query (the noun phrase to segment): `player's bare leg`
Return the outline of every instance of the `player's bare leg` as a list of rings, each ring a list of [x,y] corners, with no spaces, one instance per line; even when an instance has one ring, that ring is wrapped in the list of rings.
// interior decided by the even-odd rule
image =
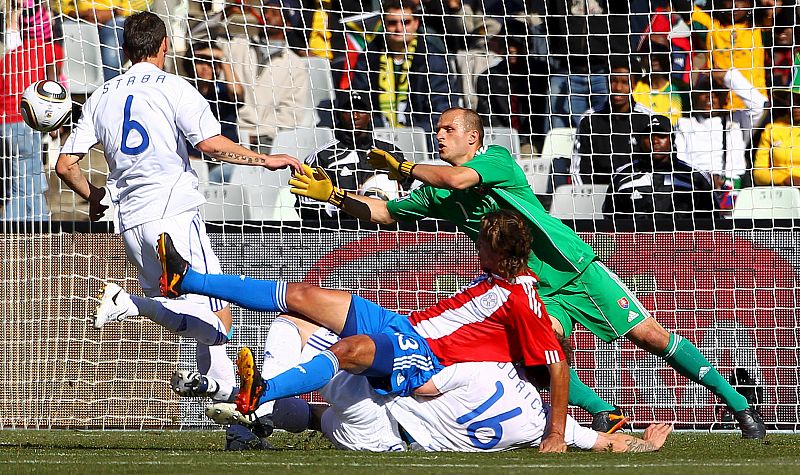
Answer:
[[[638,346],[662,358],[680,374],[695,382],[704,386],[723,399],[739,423],[743,438],[752,439],[760,439],[765,437],[766,429],[759,413],[749,406],[747,399],[735,390],[726,379],[722,377],[719,373],[691,342],[673,333],[669,332],[653,318],[648,318],[625,334],[627,338]]]
[[[622,433],[618,433],[610,434],[600,433],[596,442],[592,450],[597,451],[624,452],[652,452],[660,450],[673,429],[671,425],[665,424],[651,424],[645,431],[641,439],[633,436]]]
[[[352,297],[350,293],[336,290],[324,289],[304,283],[289,283],[277,281],[253,279],[241,276],[201,274],[191,269],[188,262],[175,249],[168,234],[164,233],[159,239],[158,253],[162,266],[162,275],[160,281],[162,295],[172,298],[188,293],[195,293],[223,299],[253,310],[262,311],[276,311],[297,313],[337,333],[341,332],[344,326]]]
[[[339,369],[358,374],[369,368],[372,364],[375,356],[376,347],[372,339],[366,335],[355,335],[341,340],[306,363],[294,367],[266,381],[262,377],[257,367],[251,350],[245,347],[240,350],[237,360],[237,369],[240,379],[240,391],[236,401],[238,410],[245,414],[253,413],[263,403],[316,390],[325,385]]]

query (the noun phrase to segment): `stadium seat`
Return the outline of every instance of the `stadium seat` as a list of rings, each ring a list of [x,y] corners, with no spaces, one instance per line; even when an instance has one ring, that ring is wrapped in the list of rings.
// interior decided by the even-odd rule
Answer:
[[[68,79],[70,94],[90,94],[103,84],[104,80],[98,29],[96,25],[81,21],[64,20],[62,25],[64,37],[64,46],[66,63],[65,70]]]
[[[374,129],[373,134],[376,139],[395,144],[404,154],[406,159],[410,159],[417,163],[429,159],[427,143],[425,132],[422,128],[399,128],[379,127]]]
[[[500,145],[509,150],[514,158],[518,158],[520,155],[520,140],[518,132],[512,128],[488,127],[485,132],[485,144],[491,144]]]
[[[571,185],[563,185],[558,187],[555,191],[550,209],[550,214],[554,217],[561,219],[569,219],[582,220],[591,219],[598,220],[603,219],[602,209],[605,198],[608,185],[590,185],[577,186]]]
[[[572,155],[576,129],[572,128],[556,128],[549,131],[546,136],[542,149],[542,158],[571,157]]]
[[[199,159],[190,159],[189,161],[192,169],[194,170],[198,177],[198,182],[201,184],[205,184],[209,182],[209,168],[208,164],[205,160]]]
[[[294,195],[289,192],[288,182],[291,176],[291,171],[285,170],[271,171],[261,167],[253,167],[241,166],[236,169],[230,181],[231,185],[236,185],[240,187],[244,206],[243,216],[245,220],[268,221],[299,221],[300,219],[295,209]]]
[[[231,222],[240,222],[245,219],[244,212],[243,186],[237,185],[201,184],[199,189],[205,197],[207,201],[201,208],[201,214],[206,221]]]
[[[764,187],[745,188],[739,191],[732,214],[732,218],[737,219],[800,219],[800,189],[793,187]]]
[[[314,56],[301,58],[306,64],[310,75],[312,102],[314,106],[327,99],[334,100],[334,89],[330,62],[325,58]]]
[[[525,173],[528,182],[531,186],[534,193],[538,195],[543,195],[547,193],[552,171],[552,157],[544,157],[538,158],[534,156],[534,158],[520,159],[516,160]]]
[[[282,153],[290,155],[302,160],[320,147],[331,142],[334,138],[333,130],[319,127],[313,128],[301,128],[294,130],[287,130],[279,131],[274,140],[272,146],[270,153],[274,154],[278,154]]]
[[[290,170],[270,171],[260,167],[238,166],[229,180],[231,185],[239,185],[242,189],[243,200],[245,207],[243,215],[245,220],[276,221],[301,221],[295,207],[295,198],[289,191],[288,182],[291,176]],[[284,153],[303,160],[320,147],[330,143],[334,140],[333,130],[324,128],[312,128],[281,131],[276,135],[270,153],[275,154]]]
[[[462,78],[462,86],[464,101],[464,107],[475,109],[478,104],[478,96],[476,92],[476,77],[497,64],[503,59],[495,54],[482,54],[464,51],[460,51],[455,54],[456,64]]]
[[[314,123],[320,122],[319,104],[327,100],[326,104],[334,102],[335,93],[330,62],[325,58],[313,56],[301,58],[309,71],[310,87],[309,91],[311,96],[310,103],[312,104],[314,115]]]
[[[551,181],[548,185],[546,190],[537,193],[551,193],[560,186],[571,183],[569,172],[569,165],[572,155],[576,129],[572,128],[556,128],[549,131],[546,137],[542,148],[541,159],[549,160],[551,163]]]

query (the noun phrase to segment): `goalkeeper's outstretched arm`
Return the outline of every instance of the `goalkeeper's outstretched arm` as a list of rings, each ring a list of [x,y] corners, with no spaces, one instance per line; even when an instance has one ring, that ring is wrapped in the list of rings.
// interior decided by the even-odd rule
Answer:
[[[352,193],[347,193],[342,203],[341,209],[353,216],[359,219],[366,220],[379,224],[394,224],[396,221],[388,211],[387,202],[383,200],[359,195]]]
[[[291,193],[319,201],[327,202],[362,220],[368,220],[380,224],[391,224],[395,222],[389,212],[385,201],[378,199],[366,197],[345,191],[335,186],[325,170],[320,167],[313,169],[307,165],[302,164],[302,172],[296,172],[289,182],[291,186]]]
[[[378,149],[372,149],[368,156],[369,163],[377,170],[388,170],[390,179],[396,180],[412,178],[436,188],[455,190],[467,189],[480,183],[481,177],[476,171],[468,167],[456,166],[447,166],[424,164],[415,164],[404,159],[401,155],[393,154],[387,151]]]

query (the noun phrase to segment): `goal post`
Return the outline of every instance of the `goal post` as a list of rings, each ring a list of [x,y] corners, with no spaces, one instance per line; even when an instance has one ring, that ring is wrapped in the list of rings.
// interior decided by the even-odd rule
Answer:
[[[639,12],[616,1],[486,2],[427,0],[411,15],[396,14],[406,3],[369,1],[219,0],[132,0],[127,8],[152,10],[165,21],[170,41],[166,70],[186,77],[208,97],[225,133],[242,145],[266,153],[286,153],[312,164],[324,159],[329,173],[356,192],[388,199],[401,198],[420,183],[392,182],[357,155],[373,142],[355,137],[351,124],[366,115],[375,124],[367,132],[417,163],[439,164],[435,135],[438,114],[451,105],[478,110],[485,124],[485,143],[507,147],[545,208],[576,230],[662,325],[693,342],[711,363],[758,406],[769,430],[800,430],[800,281],[800,190],[785,180],[791,165],[763,163],[764,158],[792,155],[779,134],[791,133],[793,101],[800,96],[796,47],[784,37],[798,26],[794,7],[770,7],[757,0],[750,15],[734,23],[751,25],[744,34],[724,37],[725,12],[712,6]],[[41,195],[46,199],[49,219],[12,219],[0,221],[0,428],[185,429],[214,427],[203,415],[204,400],[178,398],[168,387],[173,370],[196,368],[194,343],[137,317],[95,331],[91,320],[103,282],[111,280],[133,293],[142,292],[110,213],[98,223],[88,223],[88,204],[60,182],[54,171],[59,149],[70,128],[53,137],[41,136],[43,170],[31,181],[20,180],[21,139],[9,114],[0,114],[2,130],[0,216]],[[359,222],[335,210],[298,202],[288,189],[289,172],[223,165],[195,151],[188,164],[196,173],[211,241],[226,273],[305,282],[354,292],[400,313],[425,307],[457,290],[480,271],[473,243],[447,223],[431,220],[385,228]],[[574,366],[583,381],[609,402],[624,408],[637,424],[668,421],[685,430],[735,429],[720,400],[623,338],[608,345],[578,325],[573,334]],[[79,13],[71,1],[19,0],[26,8],[5,10],[3,44],[6,59],[29,41],[54,41],[60,45],[58,79],[71,91],[76,117],[88,96],[129,66],[108,24],[129,11]],[[666,115],[671,125],[672,147],[698,174],[670,173],[654,187],[652,170],[640,164],[654,156],[651,114]],[[235,332],[227,350],[233,359],[239,346],[250,346],[259,359],[273,314],[233,308]],[[611,220],[607,203],[649,192],[659,200],[671,186],[671,207],[658,221],[641,208],[632,219]],[[110,170],[98,146],[80,162],[93,184],[103,186]],[[698,193],[676,183],[687,178],[707,181],[708,213],[682,210],[681,203],[702,206]],[[626,74],[632,109],[607,103],[620,93],[619,58],[636,70]],[[731,104],[715,111],[700,105],[703,92]],[[3,74],[25,87],[5,59]],[[618,173],[609,167],[620,162],[641,167]],[[584,410],[570,409],[581,424],[592,420]]]

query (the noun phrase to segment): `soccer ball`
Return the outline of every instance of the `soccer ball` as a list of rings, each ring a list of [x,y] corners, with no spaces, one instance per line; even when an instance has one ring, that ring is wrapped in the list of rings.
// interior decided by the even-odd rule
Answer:
[[[392,200],[398,198],[402,189],[397,181],[389,179],[387,174],[379,173],[366,180],[361,187],[358,193],[365,196],[380,199],[386,201]]]
[[[62,85],[56,82],[48,80],[41,80],[31,85],[23,92],[20,109],[24,122],[33,129],[43,132],[48,132],[58,129],[70,118],[72,110],[72,104],[68,93]]]

